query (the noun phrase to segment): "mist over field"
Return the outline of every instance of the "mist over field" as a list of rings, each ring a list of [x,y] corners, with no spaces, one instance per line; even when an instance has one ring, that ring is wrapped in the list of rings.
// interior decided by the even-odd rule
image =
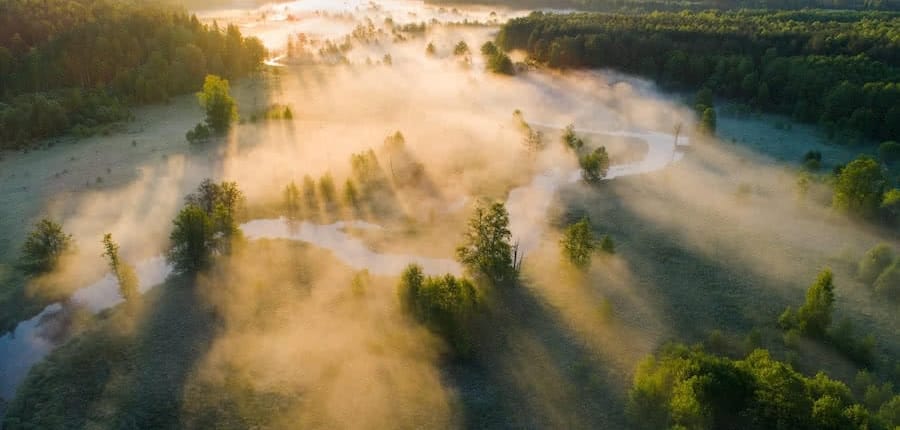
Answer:
[[[900,403],[891,383],[900,384],[900,319],[896,315],[900,276],[896,155],[871,141],[895,132],[887,125],[869,133],[856,113],[805,125],[764,103],[760,89],[748,103],[707,83],[696,88],[589,57],[594,45],[616,40],[646,49],[647,28],[635,24],[635,37],[616,39],[615,26],[632,19],[671,19],[676,16],[557,14],[521,9],[515,5],[442,5],[409,0],[188,3],[191,15],[146,5],[126,6],[118,13],[149,17],[133,28],[154,29],[160,47],[129,72],[114,73],[103,88],[105,65],[83,72],[105,96],[83,84],[27,92],[17,39],[50,57],[67,42],[40,42],[24,24],[18,39],[0,32],[12,77],[0,100],[0,125],[34,92],[31,119],[56,102],[69,118],[53,131],[0,132],[0,322],[0,414],[4,428],[894,428]],[[866,54],[883,63],[884,95],[866,85],[864,112],[887,124],[897,75],[889,55],[874,49]],[[128,41],[87,43],[127,58]],[[897,20],[871,12],[871,18],[896,32]],[[682,63],[655,59],[663,75]],[[85,90],[76,110],[67,87]],[[58,68],[63,75],[77,69],[65,55]],[[791,407],[773,403],[771,392],[790,399]],[[714,19],[751,19],[724,10]],[[144,76],[160,63],[165,77]],[[528,38],[515,32],[532,24],[537,27]],[[794,26],[808,17],[791,15],[783,19]],[[851,134],[856,146],[837,141]]]

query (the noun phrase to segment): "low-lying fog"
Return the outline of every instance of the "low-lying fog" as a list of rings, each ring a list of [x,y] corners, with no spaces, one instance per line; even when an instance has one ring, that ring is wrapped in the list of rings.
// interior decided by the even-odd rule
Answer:
[[[58,275],[70,289],[91,285],[72,299],[96,312],[119,301],[101,254],[100,240],[107,231],[120,243],[124,257],[137,266],[144,290],[160,283],[171,269],[161,259],[173,218],[186,196],[203,178],[237,181],[252,208],[276,205],[286,184],[330,174],[340,187],[350,174],[350,155],[374,149],[384,170],[393,174],[394,160],[383,155],[385,138],[400,131],[409,157],[424,166],[424,182],[395,194],[403,213],[389,221],[337,215],[290,225],[275,212],[254,211],[242,226],[247,239],[288,238],[328,250],[335,266],[368,271],[374,276],[395,277],[408,262],[419,262],[431,273],[461,273],[453,254],[472,208],[483,198],[507,201],[514,239],[526,253],[524,271],[530,283],[595,352],[609,361],[616,384],[625,384],[635,362],[671,335],[657,304],[640,291],[628,262],[618,257],[600,270],[608,284],[591,284],[589,289],[627,298],[618,313],[624,324],[611,329],[588,307],[597,300],[593,292],[560,292],[570,280],[558,266],[552,215],[562,213],[559,189],[580,189],[577,163],[559,141],[560,131],[569,123],[592,145],[606,145],[612,155],[611,182],[627,177],[629,194],[612,196],[635,217],[655,225],[714,259],[724,254],[746,264],[749,271],[762,278],[805,279],[814,271],[824,248],[831,257],[869,247],[879,239],[814,208],[797,209],[791,178],[772,161],[729,145],[699,147],[692,137],[695,118],[688,107],[657,92],[651,83],[609,72],[526,70],[511,78],[486,73],[478,47],[495,36],[496,23],[521,13],[496,8],[441,9],[407,1],[320,1],[276,3],[258,8],[203,12],[202,20],[237,23],[245,34],[259,36],[274,53],[263,77],[232,84],[243,120],[224,141],[189,145],[182,135],[202,118],[200,109],[189,95],[167,105],[137,110],[137,121],[118,134],[8,157],[2,164],[3,219],[0,229],[5,248],[17,243],[42,209],[75,236],[79,250]],[[374,311],[358,312],[333,304],[353,272],[321,269],[310,296],[293,304],[297,313],[266,332],[249,331],[240,324],[245,304],[259,300],[255,279],[268,263],[260,256],[235,258],[226,277],[205,279],[234,289],[209,300],[224,309],[225,327],[195,371],[196,380],[215,381],[225,372],[246,371],[256,389],[305,391],[308,395],[301,408],[275,421],[285,424],[295,419],[325,427],[372,427],[444,424],[460,420],[453,408],[460,394],[445,384],[438,368],[440,347],[432,336],[397,319],[393,278],[376,282]],[[38,327],[62,306],[53,305],[0,340],[0,396],[9,398],[29,367],[52,348]],[[569,393],[551,383],[553,368],[546,351],[524,338],[520,358],[532,352],[534,360],[511,361],[506,371],[522,376],[522,386],[547,403],[549,422],[564,424]],[[534,129],[544,131],[546,150],[530,153],[513,114],[517,109]],[[273,103],[291,106],[293,121],[250,121]],[[355,31],[351,49],[336,53],[319,50]],[[427,22],[425,33],[392,31],[387,18],[396,26]],[[452,50],[462,40],[473,53],[455,57]],[[743,202],[735,194],[742,184],[754,184]],[[703,223],[712,214],[725,224]],[[602,186],[577,192],[607,193]],[[434,55],[425,54],[429,42],[435,45]],[[673,132],[682,125],[677,145]],[[287,53],[289,36],[295,52]]]

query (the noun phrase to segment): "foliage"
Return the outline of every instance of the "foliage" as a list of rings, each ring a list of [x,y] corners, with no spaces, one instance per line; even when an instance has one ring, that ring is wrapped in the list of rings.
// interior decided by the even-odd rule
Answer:
[[[179,273],[190,273],[203,269],[213,255],[229,253],[232,242],[241,238],[241,233],[237,223],[237,217],[244,200],[243,194],[235,182],[215,183],[206,178],[198,187],[197,191],[186,197],[186,205],[179,213],[173,222],[175,226],[170,235],[171,247],[167,254],[168,259]]]
[[[71,235],[64,232],[59,224],[47,219],[43,219],[35,224],[22,246],[19,261],[20,268],[28,275],[36,275],[46,273],[54,269],[62,255],[73,248],[74,242]]]
[[[822,159],[822,155],[820,151],[809,150],[805,153],[802,161],[804,168],[810,171],[814,171],[818,170],[821,166]]]
[[[842,169],[835,182],[832,204],[837,209],[849,214],[862,217],[871,217],[875,215],[881,203],[887,182],[881,167],[875,159],[865,156],[860,156]]]
[[[19,148],[32,140],[72,132],[88,134],[108,123],[128,119],[128,105],[164,102],[174,95],[187,93],[198,89],[207,73],[233,78],[240,78],[256,70],[266,55],[265,49],[259,39],[243,37],[235,25],[221,30],[216,25],[208,26],[179,9],[150,2],[99,0],[23,0],[0,2],[0,147]]]
[[[610,163],[608,154],[605,147],[603,146],[597,148],[592,152],[581,157],[580,162],[582,170],[582,178],[589,183],[597,183],[607,176]]]
[[[187,141],[191,143],[196,143],[205,141],[209,139],[212,134],[209,127],[204,123],[198,123],[194,129],[188,131],[185,136]]]
[[[898,258],[878,276],[873,285],[876,292],[886,297],[896,300],[900,300],[900,258]]]
[[[191,273],[202,269],[208,264],[216,246],[213,223],[209,215],[199,206],[192,204],[187,204],[179,213],[173,222],[174,228],[170,235],[171,247],[167,254],[167,258],[174,266],[176,273]]]
[[[465,41],[461,41],[456,44],[454,48],[453,53],[455,56],[460,56],[469,55],[470,53],[470,49],[468,45]]]
[[[120,294],[126,303],[132,303],[139,297],[139,281],[136,273],[133,267],[126,262],[122,261],[119,256],[119,246],[112,239],[111,233],[105,234],[102,242],[104,249],[103,255],[106,259],[111,271],[117,279]]]
[[[884,194],[880,208],[886,221],[890,224],[895,224],[900,223],[900,188],[893,188]]]
[[[298,218],[301,209],[300,196],[300,190],[294,181],[291,181],[284,189],[282,193],[283,197],[283,206],[289,219],[294,219]]]
[[[797,323],[798,327],[804,334],[816,337],[822,337],[825,333],[830,324],[834,307],[834,292],[833,275],[830,269],[826,269],[819,273],[817,280],[807,290],[805,303],[797,310]]]
[[[742,360],[733,360],[676,345],[667,347],[656,357],[650,357],[639,364],[629,396],[628,411],[636,427],[650,429],[673,428],[710,429],[725,428],[768,429],[836,429],[865,428],[867,415],[864,407],[855,403],[847,386],[820,373],[813,378],[805,377],[783,362],[772,359],[766,350],[758,349]]]
[[[232,122],[238,119],[236,103],[230,94],[230,89],[229,82],[216,75],[207,75],[204,82],[202,91],[196,94],[200,105],[205,109],[206,115],[206,124],[211,131],[220,134],[226,132],[230,127]]]
[[[509,227],[509,215],[503,203],[497,202],[487,206],[479,205],[468,224],[468,228],[464,235],[464,242],[456,251],[458,260],[465,266],[472,275],[486,280],[497,286],[514,280],[515,274],[513,248],[510,242],[511,234]]]
[[[407,267],[401,277],[398,293],[403,309],[432,330],[447,339],[457,352],[464,355],[471,350],[471,324],[479,303],[478,292],[470,281],[464,278],[456,278],[449,274],[438,277],[425,277],[420,266],[414,264]]]
[[[711,107],[708,107],[703,110],[702,115],[700,121],[700,130],[704,133],[711,135],[715,134],[717,123],[717,118],[715,110]]]
[[[609,254],[615,254],[615,244],[612,238],[608,235],[604,235],[601,240],[600,247],[603,251]]]
[[[573,151],[577,154],[579,153],[585,145],[584,140],[579,137],[575,134],[574,128],[574,124],[568,124],[565,129],[562,138],[561,138],[564,145],[569,149]]]
[[[515,68],[509,56],[492,42],[488,41],[482,46],[481,51],[485,58],[487,63],[487,69],[492,72],[498,74],[511,75],[515,75]]]
[[[871,285],[878,277],[892,262],[895,256],[893,249],[887,243],[881,243],[868,250],[858,264],[858,269],[857,274],[859,279],[865,283]]]
[[[577,267],[583,269],[587,267],[591,261],[591,257],[597,246],[589,220],[583,217],[581,220],[567,227],[563,233],[563,237],[560,241],[561,250],[567,260]]]
[[[648,77],[664,86],[680,90],[707,88],[715,95],[748,104],[759,109],[793,116],[800,121],[820,123],[835,137],[852,140],[864,137],[883,140],[900,140],[900,75],[896,41],[900,31],[900,23],[894,15],[856,12],[804,11],[657,12],[646,14],[610,14],[588,13],[551,14],[538,12],[508,21],[497,36],[497,45],[504,50],[523,49],[534,60],[559,68],[578,67],[611,68]],[[709,103],[697,113],[708,131],[712,131],[714,112],[704,113],[713,106]]]

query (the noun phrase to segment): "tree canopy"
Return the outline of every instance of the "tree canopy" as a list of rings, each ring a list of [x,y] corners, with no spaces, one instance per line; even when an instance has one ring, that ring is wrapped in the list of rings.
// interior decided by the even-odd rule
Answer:
[[[468,224],[468,228],[464,235],[464,242],[456,251],[458,260],[476,277],[483,278],[497,285],[513,280],[515,275],[513,248],[510,242],[511,238],[511,233],[509,229],[509,215],[503,203],[497,202],[492,204],[477,207]]]
[[[60,224],[48,219],[43,219],[36,223],[23,244],[21,250],[19,265],[26,274],[35,275],[46,273],[54,269],[62,255],[73,248],[74,242],[71,235],[64,232]]]

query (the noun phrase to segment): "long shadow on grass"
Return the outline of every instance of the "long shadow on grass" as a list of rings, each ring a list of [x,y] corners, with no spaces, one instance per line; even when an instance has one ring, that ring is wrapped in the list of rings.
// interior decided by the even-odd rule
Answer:
[[[179,427],[179,419],[185,383],[196,362],[206,354],[211,344],[215,327],[215,316],[197,293],[192,279],[185,277],[177,277],[169,280],[166,285],[157,288],[165,288],[157,300],[148,305],[153,307],[146,314],[135,335],[134,358],[130,381],[127,385],[127,390],[120,398],[118,412],[114,422],[117,428],[129,427],[158,429]]]
[[[612,378],[607,373],[609,368],[568,329],[556,313],[524,284],[497,289],[490,301],[492,309],[479,324],[474,356],[467,360],[454,362],[445,368],[445,378],[458,391],[465,428],[625,428],[623,414],[624,392],[609,382]]]

